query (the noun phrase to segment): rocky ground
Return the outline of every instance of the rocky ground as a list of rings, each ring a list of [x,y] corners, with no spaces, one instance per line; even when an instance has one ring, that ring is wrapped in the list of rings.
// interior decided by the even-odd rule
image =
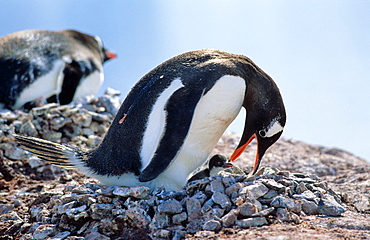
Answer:
[[[131,188],[115,186],[100,186],[96,181],[85,177],[74,170],[65,170],[43,162],[17,147],[12,136],[13,133],[39,137],[61,143],[69,143],[90,148],[97,145],[106,131],[119,105],[118,93],[110,89],[106,94],[99,98],[82,103],[65,106],[49,105],[36,108],[29,112],[0,110],[0,239],[326,239],[370,239],[370,163],[342,150],[309,145],[304,143],[285,139],[279,140],[266,154],[261,165],[262,167],[257,176],[248,178],[246,174],[253,163],[256,147],[253,143],[235,164],[235,168],[228,169],[220,175],[191,182],[178,192],[172,192],[161,189],[152,192],[146,187]],[[214,152],[229,156],[235,148],[240,137],[238,134],[226,133],[219,142]]]

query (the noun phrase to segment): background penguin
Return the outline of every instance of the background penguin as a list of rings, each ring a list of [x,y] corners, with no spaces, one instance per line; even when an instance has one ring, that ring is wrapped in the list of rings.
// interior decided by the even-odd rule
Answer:
[[[143,185],[153,188],[163,186],[168,190],[177,190],[185,185],[190,174],[204,163],[226,129],[239,113],[242,106],[246,109],[246,119],[243,134],[238,147],[232,155],[231,160],[236,160],[252,139],[256,138],[258,147],[253,173],[256,171],[265,152],[281,135],[286,121],[286,115],[283,101],[278,88],[272,79],[247,57],[209,49],[205,49],[181,54],[159,65],[139,80],[126,97],[102,142],[98,147],[90,151],[58,144],[30,137],[14,136],[25,148],[40,157],[60,166],[77,168],[87,175],[100,180],[103,184],[133,186]]]
[[[96,94],[103,82],[104,78],[102,64],[106,61],[116,57],[115,53],[105,50],[99,37],[95,37],[72,30],[56,31],[30,30],[26,30],[6,35],[0,39],[0,107],[11,108],[15,109],[22,107],[26,103],[34,100],[38,98],[43,98],[50,102],[58,102],[62,104],[67,104],[84,96]]]
[[[196,173],[188,179],[188,183],[189,182],[201,179],[208,177],[217,175],[220,171],[227,169],[225,168],[233,167],[233,166],[224,155],[217,154],[213,156],[212,156],[208,162],[208,166],[204,169]]]

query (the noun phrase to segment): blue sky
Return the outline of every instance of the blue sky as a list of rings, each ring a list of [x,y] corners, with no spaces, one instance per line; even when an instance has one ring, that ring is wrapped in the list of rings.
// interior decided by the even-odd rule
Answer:
[[[121,0],[100,1],[94,0],[37,0],[1,0],[0,18],[1,22],[0,36],[26,29],[45,29],[50,30],[73,29],[101,37],[107,48],[116,51],[120,58],[109,62],[105,66],[105,82],[100,94],[109,86],[121,91],[123,98],[136,81],[157,65],[171,57],[187,51],[205,48],[213,48],[248,56],[274,79],[280,88],[287,108],[288,120],[283,136],[289,139],[300,140],[313,144],[342,148],[370,161],[370,148],[369,144],[370,128],[369,94],[370,86],[370,1],[359,0],[307,1],[265,1],[229,0],[221,1],[181,0],[177,1]],[[242,132],[244,120],[240,116],[229,128],[235,132]]]

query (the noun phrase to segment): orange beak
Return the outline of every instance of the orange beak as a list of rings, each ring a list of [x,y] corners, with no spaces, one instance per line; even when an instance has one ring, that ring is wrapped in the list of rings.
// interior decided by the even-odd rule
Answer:
[[[244,151],[249,144],[251,143],[254,138],[256,138],[256,134],[253,134],[245,144],[238,148],[234,151],[230,158],[231,161],[235,161]]]
[[[114,52],[106,50],[105,54],[106,54],[107,59],[115,59],[117,56],[118,55],[114,53]]]
[[[230,161],[234,161],[238,159],[241,154],[243,153],[246,148],[253,140],[253,139],[257,138],[256,134],[253,134],[245,144],[240,147],[236,149],[230,157]],[[257,151],[255,160],[252,172],[250,173],[253,174],[256,172],[259,165],[260,159],[259,160],[258,145],[257,147]]]

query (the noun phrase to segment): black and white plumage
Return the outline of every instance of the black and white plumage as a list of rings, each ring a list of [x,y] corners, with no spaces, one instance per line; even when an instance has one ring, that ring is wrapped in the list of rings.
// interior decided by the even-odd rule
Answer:
[[[226,169],[227,168],[233,167],[233,166],[224,155],[217,154],[213,156],[209,159],[209,160],[206,167],[197,172],[188,179],[188,183],[189,182],[217,175],[220,172]]]
[[[103,47],[102,42],[99,37],[95,37],[79,32],[72,30],[56,31],[34,30],[27,30],[13,33],[0,38],[0,107],[15,109],[22,107],[25,103],[33,101],[41,97],[49,102],[58,102],[62,104],[66,104],[89,95],[94,95],[102,85],[104,78],[102,63],[117,56],[114,53],[107,50]]]
[[[121,106],[102,142],[97,148],[87,151],[32,138],[16,136],[18,142],[40,157],[66,167],[74,166],[86,174],[100,180],[103,184],[133,186],[143,185],[153,188],[164,186],[169,190],[176,190],[185,185],[190,174],[204,163],[226,129],[238,114],[243,106],[247,111],[243,135],[237,148],[230,158],[232,161],[236,160],[253,138],[257,138],[258,148],[253,173],[256,171],[265,152],[281,136],[286,120],[286,115],[283,101],[278,88],[272,79],[247,57],[208,49],[181,54],[161,64],[148,73],[133,87]]]

